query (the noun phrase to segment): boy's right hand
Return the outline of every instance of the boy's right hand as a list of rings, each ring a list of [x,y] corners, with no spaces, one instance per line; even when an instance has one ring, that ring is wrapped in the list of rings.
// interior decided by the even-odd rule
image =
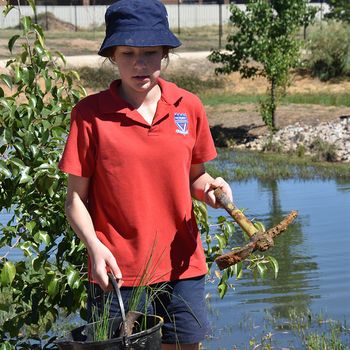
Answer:
[[[101,288],[105,291],[111,290],[111,287],[107,273],[108,272],[112,272],[118,281],[119,288],[122,284],[122,274],[116,261],[115,258],[109,249],[103,244],[98,240],[94,246],[89,248],[89,255],[91,263],[91,276],[94,281],[99,284]]]

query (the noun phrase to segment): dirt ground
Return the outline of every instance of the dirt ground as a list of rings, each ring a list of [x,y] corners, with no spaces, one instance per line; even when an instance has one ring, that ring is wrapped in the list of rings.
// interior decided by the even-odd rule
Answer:
[[[266,128],[263,123],[260,116],[256,105],[252,104],[242,104],[236,105],[226,104],[222,104],[217,106],[206,106],[207,113],[210,125],[221,133],[229,134],[231,136],[244,139],[253,137],[266,132]],[[326,121],[332,121],[339,120],[340,116],[350,115],[350,107],[337,107],[317,105],[293,104],[280,105],[277,110],[276,121],[278,129],[297,122],[314,125]],[[171,73],[175,72],[185,72],[190,75],[192,71],[198,76],[199,74],[204,79],[209,76],[213,76],[215,66],[209,62],[206,57],[210,52],[193,52],[185,53],[181,52],[170,55],[170,61],[166,69]],[[344,93],[350,91],[350,80],[333,83],[325,83],[309,77],[294,75],[290,86],[287,92],[294,93]],[[234,73],[227,76],[221,76],[225,81],[224,88],[222,88],[222,93],[239,94],[260,94],[266,91],[266,81],[262,78],[251,80],[241,80],[238,73]],[[67,57],[68,61],[71,66],[78,65],[81,67],[85,62],[87,66],[92,65],[99,65],[103,61],[96,59],[96,56],[78,56],[75,61],[73,57]],[[87,44],[83,41],[75,40],[71,45],[79,46]],[[5,93],[10,92],[5,89]]]
[[[264,124],[258,111],[258,106],[254,104],[241,104],[237,105],[227,104],[222,104],[217,106],[206,106],[209,123],[220,132],[239,138],[250,138],[265,133],[267,129]],[[350,115],[350,107],[339,107],[318,105],[314,104],[310,105],[306,104],[289,104],[278,106],[276,116],[276,127],[281,128],[298,122],[303,124],[316,125],[323,122],[340,120],[340,117]],[[318,79],[296,75],[292,75],[292,85],[288,89],[288,93],[296,93],[300,94],[315,93],[345,93],[350,91],[350,80],[334,83],[326,83],[322,82]],[[241,79],[238,73],[233,73],[228,76],[223,77],[225,80],[225,86],[222,93],[243,94],[262,94],[266,92],[267,85],[265,78],[249,79]],[[183,58],[179,57],[171,61],[168,68],[170,71],[183,70],[199,72],[204,75],[212,74],[215,67],[203,57]]]

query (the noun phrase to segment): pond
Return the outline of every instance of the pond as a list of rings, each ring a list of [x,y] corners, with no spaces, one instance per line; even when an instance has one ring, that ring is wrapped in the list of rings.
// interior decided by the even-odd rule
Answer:
[[[229,290],[223,301],[219,298],[216,289],[216,283],[207,283],[208,304],[213,333],[203,344],[204,349],[253,349],[250,343],[253,339],[258,340],[270,333],[272,334],[272,341],[279,344],[275,349],[302,349],[300,342],[288,329],[288,317],[293,310],[306,317],[311,312],[316,314],[320,313],[335,320],[350,322],[350,182],[323,181],[319,180],[305,181],[288,180],[278,181],[266,181],[250,180],[246,182],[231,182],[234,194],[235,204],[240,208],[246,208],[246,216],[263,222],[268,229],[278,222],[292,209],[299,210],[299,216],[291,228],[276,240],[276,245],[270,252],[279,262],[279,274],[277,280],[271,276],[255,281],[251,274],[247,273],[239,280],[233,280],[235,290]],[[209,213],[214,224],[217,215],[226,215],[226,211],[210,209]],[[9,219],[9,215],[0,214],[0,220],[3,222]],[[17,252],[12,251],[14,259]]]
[[[278,222],[292,209],[299,210],[299,215],[295,224],[276,240],[276,245],[269,253],[279,261],[279,271],[278,278],[268,277],[263,280],[255,281],[249,273],[239,280],[233,280],[235,289],[228,292],[223,301],[217,296],[215,284],[207,284],[207,291],[211,296],[209,300],[210,318],[213,329],[213,336],[205,341],[204,349],[249,349],[250,339],[260,339],[268,334],[272,335],[273,342],[279,343],[277,349],[301,349],[300,340],[293,339],[292,333],[288,331],[287,318],[293,310],[302,315],[321,314],[335,320],[350,322],[350,183],[312,180],[304,182],[292,180],[278,181],[253,181],[232,183],[235,204],[240,208],[247,208],[246,215],[263,222],[268,229]],[[210,210],[210,216],[225,215],[224,210]]]

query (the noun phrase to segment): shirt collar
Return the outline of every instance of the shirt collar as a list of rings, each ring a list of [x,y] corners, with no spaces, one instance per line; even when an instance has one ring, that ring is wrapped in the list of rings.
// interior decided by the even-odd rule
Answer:
[[[119,79],[111,82],[109,89],[103,91],[99,93],[99,108],[102,113],[121,113],[126,114],[130,112],[133,108],[129,103],[119,96],[118,91],[118,87],[122,81]],[[162,101],[169,105],[174,105],[178,103],[183,97],[183,90],[178,87],[175,84],[168,82],[161,78],[158,78],[158,83],[162,91],[161,98]]]

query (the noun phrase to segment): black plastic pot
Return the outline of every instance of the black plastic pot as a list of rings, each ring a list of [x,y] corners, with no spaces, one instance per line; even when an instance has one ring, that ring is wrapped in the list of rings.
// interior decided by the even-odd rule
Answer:
[[[118,286],[113,276],[110,276],[114,288],[119,300],[122,317],[109,319],[108,326],[108,332],[111,336],[111,339],[102,341],[94,341],[94,332],[97,323],[90,323],[74,329],[64,338],[59,339],[55,342],[59,349],[64,350],[105,350],[128,349],[132,349],[139,350],[143,349],[150,350],[159,350],[161,347],[161,340],[162,338],[161,329],[163,322],[162,318],[154,315],[146,315],[139,313],[139,318],[141,318],[147,326],[147,330],[142,330],[138,329],[139,323],[136,321],[133,332],[130,336],[117,336],[122,326],[125,325],[125,314],[122,300]]]

